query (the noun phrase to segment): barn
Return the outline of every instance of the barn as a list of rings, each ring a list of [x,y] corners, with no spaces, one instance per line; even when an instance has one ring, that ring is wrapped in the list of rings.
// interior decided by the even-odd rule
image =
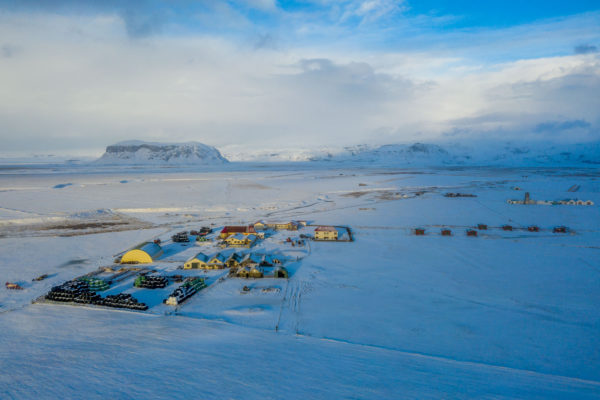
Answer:
[[[161,246],[156,243],[150,242],[145,242],[126,252],[121,258],[120,264],[135,264],[152,263],[164,253]]]

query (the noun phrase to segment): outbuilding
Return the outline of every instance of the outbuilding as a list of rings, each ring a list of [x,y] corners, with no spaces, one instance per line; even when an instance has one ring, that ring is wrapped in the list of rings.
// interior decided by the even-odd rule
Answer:
[[[156,243],[152,242],[144,242],[130,250],[125,253],[121,258],[120,263],[123,264],[135,264],[152,263],[162,255],[163,251],[160,245]]]

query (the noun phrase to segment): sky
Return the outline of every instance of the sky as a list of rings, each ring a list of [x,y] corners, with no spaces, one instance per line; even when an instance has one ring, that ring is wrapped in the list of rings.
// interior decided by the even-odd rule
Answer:
[[[600,140],[600,1],[581,1],[351,0],[225,0],[172,1],[0,0],[0,154],[61,152],[99,155],[108,144],[131,139],[174,142],[197,141],[232,151],[421,142],[501,140],[575,143]]]

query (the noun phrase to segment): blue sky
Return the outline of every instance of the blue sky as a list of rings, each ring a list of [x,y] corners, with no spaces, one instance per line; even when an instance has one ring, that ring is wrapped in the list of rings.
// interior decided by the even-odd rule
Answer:
[[[97,151],[112,141],[129,139],[170,140],[195,140],[234,149],[402,142],[420,140],[477,140],[505,138],[515,140],[587,141],[600,139],[600,105],[596,90],[600,90],[600,3],[596,1],[468,1],[322,0],[288,1],[281,0],[117,1],[54,0],[36,1],[0,0],[0,107],[0,120],[5,151],[36,151],[53,146],[56,150]]]

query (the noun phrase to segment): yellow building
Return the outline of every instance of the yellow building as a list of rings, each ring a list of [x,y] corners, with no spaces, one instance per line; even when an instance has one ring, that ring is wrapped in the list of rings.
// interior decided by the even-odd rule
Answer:
[[[121,258],[120,263],[123,264],[136,264],[151,263],[158,258],[163,254],[163,250],[158,244],[151,242],[145,242],[126,252]]]
[[[211,258],[210,258],[206,264],[206,268],[209,269],[222,269],[225,267],[226,257],[221,254],[222,253],[217,253]]]
[[[254,226],[250,225],[248,226],[225,226],[220,233],[219,238],[224,239],[237,234],[248,235],[256,235],[256,230],[255,232]]]
[[[207,269],[207,262],[210,258],[208,256],[202,253],[198,253],[197,255],[185,262],[184,267],[184,269]]]
[[[228,237],[225,241],[229,247],[242,247],[249,248],[255,243],[257,239],[257,235],[250,235],[237,234]]]
[[[264,275],[261,269],[257,266],[252,266],[254,267],[250,267],[250,269],[248,275],[249,278],[262,278]]]
[[[314,234],[314,239],[317,240],[329,240],[333,241],[338,240],[338,231],[335,227],[331,226],[320,226],[315,229]]]
[[[226,262],[226,266],[230,268],[237,268],[240,266],[240,262],[242,258],[239,254],[235,253],[232,253]]]
[[[283,223],[275,222],[269,222],[259,221],[254,224],[254,229],[258,231],[259,230],[269,229],[280,230],[298,230],[298,223],[293,221]]]

